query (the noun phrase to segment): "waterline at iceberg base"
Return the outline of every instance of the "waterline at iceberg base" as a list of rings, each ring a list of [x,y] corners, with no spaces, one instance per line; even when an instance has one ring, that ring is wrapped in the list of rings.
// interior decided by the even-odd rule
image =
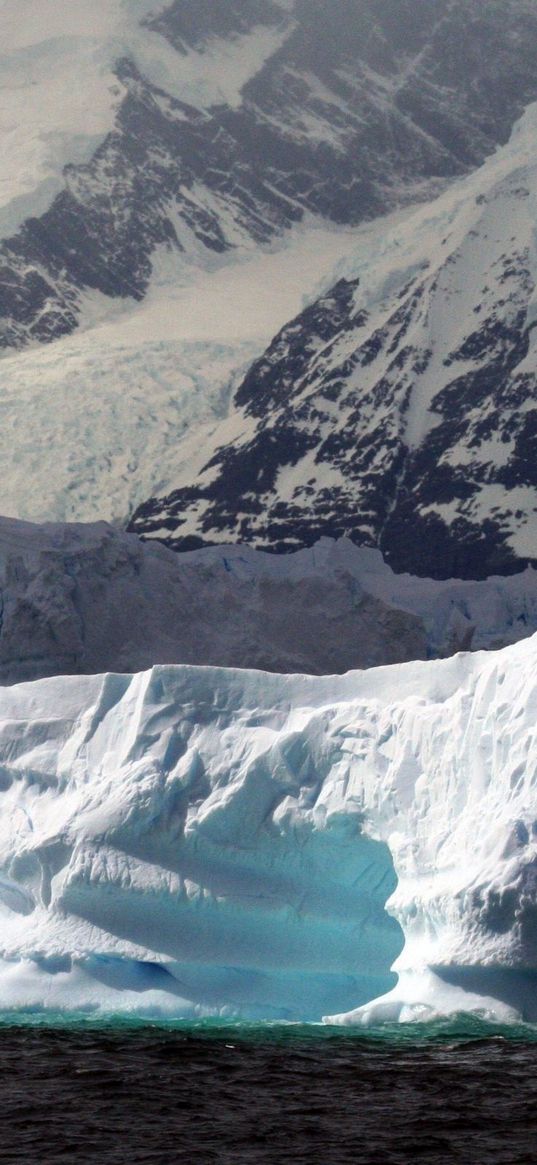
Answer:
[[[374,1023],[472,1011],[494,1020],[537,1019],[537,645],[537,636],[496,653],[462,654],[446,661],[412,663],[323,678],[185,666],[159,667],[145,673],[47,679],[0,690],[0,1012],[12,1009],[135,1014],[143,1016]]]

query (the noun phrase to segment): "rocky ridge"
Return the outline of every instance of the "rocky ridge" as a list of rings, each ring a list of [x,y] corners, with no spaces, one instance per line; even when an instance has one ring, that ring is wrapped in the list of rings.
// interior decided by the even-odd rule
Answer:
[[[349,537],[357,544],[378,547],[395,571],[439,578],[484,578],[495,573],[514,573],[537,558],[535,527],[537,512],[536,250],[537,172],[534,161],[537,107],[531,106],[507,147],[477,172],[424,209],[391,218],[364,237],[337,284],[288,324],[251,368],[235,394],[230,415],[213,434],[200,469],[165,498],[151,499],[135,513],[130,529],[180,550],[207,543],[238,541],[281,553],[313,544],[320,536]]]
[[[64,187],[45,212],[29,218],[0,245],[0,347],[49,341],[73,330],[84,316],[84,295],[95,293],[113,298],[143,298],[150,284],[155,260],[161,252],[188,253],[195,247],[213,255],[244,244],[262,246],[310,213],[338,223],[361,223],[405,202],[429,196],[436,186],[480,164],[509,134],[515,120],[537,93],[537,16],[528,0],[504,0],[483,5],[480,0],[423,0],[418,10],[405,0],[344,0],[297,0],[284,4],[266,0],[230,5],[195,5],[189,0],[177,0],[145,24],[175,48],[179,61],[194,50],[213,50],[247,36],[250,51],[257,36],[279,30],[265,63],[254,62],[236,103],[205,105],[184,101],[147,78],[132,55],[114,64],[119,96],[115,124],[88,162],[66,165]]]

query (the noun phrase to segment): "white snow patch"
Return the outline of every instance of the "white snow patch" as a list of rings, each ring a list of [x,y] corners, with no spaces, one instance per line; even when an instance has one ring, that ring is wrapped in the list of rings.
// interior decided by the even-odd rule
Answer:
[[[239,107],[242,100],[242,91],[247,82],[258,73],[268,58],[284,44],[294,24],[287,22],[271,27],[256,26],[247,33],[226,41],[215,37],[210,39],[201,51],[191,50],[186,57],[172,58],[169,53],[163,53],[160,45],[153,55],[149,54],[147,44],[136,43],[131,51],[137,60],[143,63],[144,74],[157,85],[187,104],[203,108],[219,104],[225,104],[233,108]]]

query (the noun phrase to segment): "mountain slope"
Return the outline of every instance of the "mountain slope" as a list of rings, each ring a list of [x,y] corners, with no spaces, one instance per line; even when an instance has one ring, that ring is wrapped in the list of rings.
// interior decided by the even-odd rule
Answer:
[[[141,299],[150,285],[155,255],[188,253],[196,246],[217,254],[244,243],[265,244],[309,212],[339,223],[356,223],[428,193],[438,183],[479,164],[498,142],[505,141],[518,114],[537,93],[537,16],[527,0],[503,0],[482,6],[481,0],[424,0],[419,8],[399,0],[336,0],[299,0],[283,6],[270,0],[238,5],[195,6],[188,0],[178,0],[155,17],[127,27],[107,23],[102,50],[113,68],[117,91],[114,125],[88,161],[66,166],[64,186],[44,212],[30,217],[0,245],[0,346],[19,346],[30,341],[48,341],[74,329],[83,315],[82,291],[113,297]],[[248,63],[238,92],[217,103],[219,75],[233,73],[229,45]],[[165,67],[155,69],[150,59],[160,38]],[[184,55],[195,62],[181,87]],[[214,86],[204,90],[207,68]],[[178,59],[175,71],[170,67],[169,52]],[[143,37],[153,38],[148,52]]]
[[[199,476],[187,478],[167,498],[150,500],[136,512],[130,529],[179,549],[205,542],[236,540],[279,551],[310,545],[321,535],[350,537],[359,544],[379,547],[395,570],[441,578],[510,573],[537,559],[535,520],[537,514],[536,283],[535,223],[537,212],[537,107],[531,107],[518,127],[510,144],[471,178],[461,182],[424,210],[393,218],[367,234],[336,286],[282,330],[236,391],[230,417],[214,432]]]

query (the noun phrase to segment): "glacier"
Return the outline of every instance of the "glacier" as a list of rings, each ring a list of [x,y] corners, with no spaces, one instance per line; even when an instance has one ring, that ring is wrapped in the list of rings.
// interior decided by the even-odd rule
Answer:
[[[537,1019],[537,908],[537,781],[535,717],[537,709],[537,636],[495,653],[460,654],[448,660],[411,663],[333,677],[279,676],[254,671],[162,665],[140,674],[52,678],[0,690],[0,1008],[190,1018],[199,1017],[350,1023],[415,1019],[468,1010],[494,1020]]]
[[[92,524],[32,524],[0,517],[0,684],[13,684],[55,675],[142,671],[155,664],[193,664],[256,669],[279,673],[333,674],[363,668],[452,655],[458,651],[500,648],[537,632],[537,572],[530,568],[517,575],[474,582],[457,580],[441,581],[394,574],[377,550],[356,547],[351,541],[323,539],[312,548],[281,556],[268,554],[249,547],[219,545],[177,555],[156,541],[144,542],[103,522]]]
[[[258,253],[253,249],[209,261],[198,254],[187,263],[162,249],[155,258],[153,283],[143,303],[127,307],[95,292],[83,294],[85,327],[48,345],[0,355],[1,393],[0,459],[3,467],[2,513],[29,521],[95,521],[104,519],[123,524],[150,494],[171,489],[180,473],[205,465],[207,445],[215,428],[228,416],[230,397],[252,360],[257,357],[276,330],[311,297],[316,295],[322,280],[327,287],[359,229],[324,229],[310,220],[277,245]]]

